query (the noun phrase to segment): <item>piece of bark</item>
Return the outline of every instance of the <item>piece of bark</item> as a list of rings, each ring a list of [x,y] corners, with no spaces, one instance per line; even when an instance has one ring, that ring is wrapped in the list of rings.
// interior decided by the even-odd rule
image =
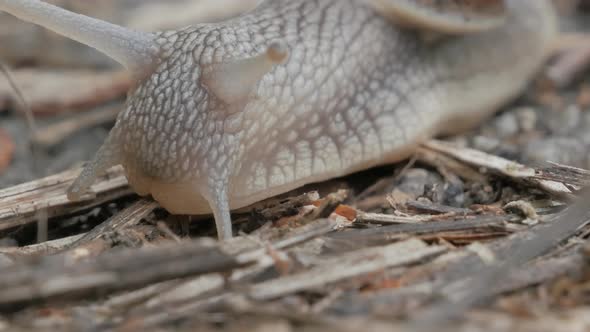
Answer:
[[[126,195],[131,194],[122,167],[115,167],[108,170],[106,174],[98,178],[91,187],[89,193],[83,196],[80,201],[74,202],[69,201],[66,196],[66,190],[82,169],[70,170],[44,178],[4,189],[0,191],[0,230],[4,230],[34,222],[36,213],[41,209],[45,209],[49,218],[73,213],[90,208]]]
[[[338,256],[331,259],[327,259],[321,264],[307,271],[292,275],[283,277],[254,285],[248,292],[249,296],[257,300],[270,299],[292,293],[326,286],[331,283],[380,270],[411,263],[426,258],[442,253],[445,249],[440,246],[428,246],[420,240],[412,239],[407,241],[380,247],[362,249],[349,254]]]
[[[516,235],[507,241],[505,246],[495,249],[493,254],[498,258],[498,262],[487,266],[479,262],[466,265],[468,272],[463,266],[456,270],[451,268],[446,274],[447,280],[453,280],[446,283],[446,287],[463,283],[462,287],[468,291],[457,294],[446,292],[447,299],[423,313],[422,317],[427,316],[430,321],[444,321],[462,314],[468,309],[495,295],[494,288],[490,285],[502,285],[498,282],[503,280],[505,276],[519,268],[529,261],[546,253],[552,248],[575,234],[581,227],[590,222],[590,211],[587,207],[590,200],[590,190],[587,190],[578,200],[575,204],[563,213],[556,216],[552,222],[540,225],[520,234]]]
[[[537,170],[535,177],[542,180],[548,180],[565,183],[572,186],[585,187],[590,185],[590,171],[583,169],[566,165],[555,163],[550,162],[548,167],[541,168]]]
[[[537,173],[535,169],[497,156],[488,154],[474,149],[453,146],[452,144],[436,140],[432,140],[424,143],[424,147],[453,157],[458,160],[503,177],[519,182],[527,183],[553,195],[569,199],[573,199],[572,191],[563,183],[554,181],[540,179],[536,178]]]
[[[302,218],[306,221],[310,221],[323,218],[328,218],[344,201],[348,196],[348,191],[344,190],[339,190],[338,192],[330,194],[320,201],[316,209],[307,215]]]
[[[77,298],[86,298],[119,290],[137,288],[151,283],[200,274],[225,271],[244,265],[220,250],[196,241],[180,245],[176,244],[133,250],[128,249],[110,252],[94,258],[71,264],[66,254],[45,257],[11,266],[0,275],[0,307],[9,311],[16,304],[42,300]]]
[[[417,320],[423,319],[421,310],[411,309],[416,307],[426,305],[441,294],[435,291],[436,287],[435,282],[429,281],[413,285],[401,285],[392,289],[385,289],[374,291],[369,294],[365,293],[355,294],[348,298],[342,299],[334,303],[329,309],[336,310],[354,305],[360,307],[374,317],[391,316],[396,317],[414,313]],[[583,268],[583,257],[577,252],[566,256],[557,258],[550,258],[523,266],[505,276],[502,283],[497,283],[489,287],[494,294],[504,294],[552,280],[569,272],[581,272]],[[444,290],[449,295],[470,291],[470,285],[466,283],[458,283]],[[436,275],[432,278],[436,280]]]
[[[511,216],[480,215],[482,216],[474,216],[453,220],[446,220],[434,222],[416,223],[410,223],[395,225],[391,225],[362,230],[348,230],[344,232],[331,234],[330,238],[338,240],[363,241],[385,241],[407,236],[412,235],[434,234],[444,232],[466,230],[478,230],[493,227],[501,227],[505,221]]]
[[[273,197],[236,210],[235,213],[253,213],[256,217],[260,217],[264,220],[275,220],[282,217],[296,215],[301,207],[312,204],[320,199],[319,194],[315,191],[306,193],[295,196],[279,197]]]
[[[189,301],[198,301],[206,295],[214,297],[216,291],[220,291],[226,283],[235,284],[244,284],[251,276],[263,273],[275,265],[273,252],[278,253],[283,257],[287,257],[284,251],[292,247],[296,250],[297,245],[306,243],[333,230],[335,223],[326,219],[315,221],[293,230],[282,237],[266,243],[261,239],[270,237],[263,235],[257,239],[252,239],[252,236],[238,237],[233,239],[227,243],[221,245],[223,251],[234,256],[239,262],[257,261],[253,265],[238,269],[224,275],[218,274],[209,274],[173,283],[168,282],[161,286],[149,286],[107,301],[106,306],[112,305],[117,307],[132,305],[141,298],[143,303],[134,309],[138,311],[143,310],[153,311],[167,310],[165,308]],[[153,293],[153,287],[166,288],[157,294]],[[152,294],[148,299],[146,294]]]
[[[438,214],[447,214],[451,213],[461,215],[473,214],[473,211],[469,210],[470,209],[459,208],[432,203],[428,203],[420,201],[409,201],[406,203],[407,207],[420,211]]]
[[[154,201],[146,199],[140,199],[132,204],[132,205],[119,212],[96,227],[87,233],[82,237],[65,248],[63,249],[68,250],[96,240],[107,233],[116,231],[126,227],[129,227],[138,223],[155,209],[159,207],[158,203]]]
[[[97,257],[93,257],[73,263],[69,252],[53,256],[40,257],[35,259],[22,260],[6,269],[0,275],[0,309],[11,310],[15,305],[30,303],[41,300],[48,301],[86,298],[116,291],[135,289],[158,282],[210,273],[226,272],[270,258],[266,248],[262,248],[246,238],[235,238],[225,244],[206,239],[189,241],[180,244],[176,243],[162,244],[156,247],[145,247],[138,249],[125,249],[107,252]],[[289,233],[271,243],[272,247],[282,249],[311,239],[331,231],[334,227],[334,222],[324,219],[312,222]]]
[[[67,237],[36,244],[20,247],[12,247],[0,248],[0,253],[15,257],[33,255],[44,255],[64,250],[66,249],[78,240],[83,237],[85,233]]]
[[[469,181],[481,183],[487,183],[488,179],[485,174],[482,174],[468,165],[457,160],[451,157],[437,152],[430,149],[420,147],[417,150],[415,155],[418,160],[434,167],[439,170],[443,168],[452,172]]]
[[[359,212],[357,216],[356,223],[369,223],[386,225],[389,224],[413,224],[422,223],[430,220],[432,218],[428,216],[413,215],[415,216],[401,216],[384,214]]]

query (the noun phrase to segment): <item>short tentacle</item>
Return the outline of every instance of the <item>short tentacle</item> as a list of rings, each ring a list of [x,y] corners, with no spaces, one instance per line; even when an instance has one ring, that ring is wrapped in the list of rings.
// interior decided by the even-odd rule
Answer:
[[[262,78],[266,74],[270,72],[274,66],[285,62],[288,56],[288,50],[286,45],[279,43],[274,43],[269,46],[265,53],[249,58],[241,59],[230,62],[212,65],[205,73],[203,77],[203,82],[208,89],[218,98],[227,103],[232,104],[246,99],[253,88]]]
[[[114,129],[107,139],[89,163],[87,163],[80,174],[67,190],[67,196],[69,200],[74,201],[79,200],[81,197],[93,183],[97,177],[104,173],[108,169],[113,166],[120,164],[120,159],[119,146],[115,141]]]

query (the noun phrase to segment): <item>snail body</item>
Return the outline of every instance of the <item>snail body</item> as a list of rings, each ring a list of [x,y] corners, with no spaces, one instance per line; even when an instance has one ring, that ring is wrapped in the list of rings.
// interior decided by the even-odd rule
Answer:
[[[230,211],[309,183],[344,175],[355,171],[404,159],[423,141],[436,134],[457,132],[476,124],[519,93],[546,58],[548,46],[557,31],[556,17],[550,2],[545,0],[508,0],[488,10],[491,14],[472,21],[454,7],[424,10],[424,0],[266,0],[252,11],[225,22],[197,25],[178,30],[151,34],[133,31],[79,15],[33,0],[0,0],[0,9],[51,29],[101,50],[130,69],[136,78],[136,85],[129,91],[126,110],[121,113],[105,143],[69,190],[69,198],[76,199],[90,186],[96,175],[115,165],[122,164],[133,189],[141,195],[151,194],[165,209],[178,214],[203,214],[213,212],[220,238],[232,237]],[[425,31],[436,38],[423,38]]]

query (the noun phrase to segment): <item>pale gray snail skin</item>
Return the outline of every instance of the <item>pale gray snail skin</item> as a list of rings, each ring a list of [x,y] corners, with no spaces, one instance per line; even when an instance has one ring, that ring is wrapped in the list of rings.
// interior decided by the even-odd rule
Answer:
[[[220,238],[231,238],[230,209],[239,208],[312,182],[320,181],[407,158],[419,143],[436,134],[455,132],[473,126],[520,92],[545,59],[549,44],[557,32],[556,16],[549,0],[506,0],[507,18],[500,27],[483,32],[443,37],[427,43],[417,31],[400,27],[362,0],[268,0],[250,12],[226,22],[194,26],[179,30],[152,34],[136,32],[64,11],[35,0],[0,0],[0,9],[51,29],[101,50],[129,68],[137,76],[137,85],[129,92],[126,110],[121,113],[106,142],[69,190],[69,198],[76,199],[91,185],[96,175],[117,164],[122,164],[133,189],[142,195],[150,194],[166,209],[175,214],[214,214]]]

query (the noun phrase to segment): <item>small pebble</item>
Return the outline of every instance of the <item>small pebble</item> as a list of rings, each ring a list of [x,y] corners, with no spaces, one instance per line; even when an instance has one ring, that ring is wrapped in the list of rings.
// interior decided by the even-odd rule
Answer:
[[[520,200],[518,201],[514,201],[507,204],[502,208],[508,212],[513,212],[523,216],[524,218],[520,223],[527,225],[536,225],[539,221],[539,217],[534,207],[527,201]]]
[[[532,107],[521,107],[514,110],[514,111],[518,120],[519,125],[521,132],[529,132],[535,130],[537,123],[538,117],[537,119],[537,114],[536,110]]]
[[[400,191],[410,196],[414,199],[421,196],[425,194],[425,186],[430,185],[437,185],[442,186],[443,183],[441,177],[437,174],[421,168],[412,168],[405,173],[398,181],[398,183],[395,188]]]
[[[518,119],[514,113],[510,112],[507,112],[502,114],[496,118],[494,123],[497,134],[499,138],[507,138],[513,136],[518,133],[519,129]]]
[[[486,152],[491,152],[495,151],[499,146],[500,148],[501,142],[497,139],[492,137],[482,136],[479,135],[474,137],[472,141],[473,145],[473,148],[479,150]]]
[[[466,199],[464,192],[464,184],[461,182],[454,181],[456,182],[449,182],[444,185],[443,204],[453,207],[464,207]]]
[[[448,138],[447,141],[448,141],[453,145],[460,148],[468,147],[469,146],[469,142],[466,136],[460,135],[461,136],[456,136]]]
[[[15,263],[13,258],[12,258],[8,255],[4,254],[0,254],[0,268],[4,269],[13,266]]]
[[[577,167],[585,167],[587,160],[587,150],[585,145],[578,138],[560,137],[553,137],[529,142],[523,149],[523,156],[524,162],[532,164],[542,164],[548,161],[564,164]]]
[[[490,204],[496,201],[496,194],[493,189],[487,185],[480,183],[474,183],[466,184],[466,190],[465,192],[466,196],[464,199],[465,201],[465,205],[478,204]]]
[[[420,198],[424,198],[434,203],[441,204],[444,198],[444,186],[440,184],[426,184],[424,188],[424,195]]]
[[[575,136],[580,137],[580,139],[584,144],[589,145],[590,145],[590,111],[586,112],[584,112],[582,118],[581,122],[581,126],[574,135]]]
[[[569,105],[564,111],[560,111],[548,112],[548,115],[545,120],[546,122],[546,126],[550,129],[552,133],[560,135],[567,136],[571,135],[580,124],[582,119],[581,111],[577,105]]]
[[[19,244],[17,240],[13,238],[9,237],[5,237],[0,239],[0,247],[15,247],[19,246]]]

